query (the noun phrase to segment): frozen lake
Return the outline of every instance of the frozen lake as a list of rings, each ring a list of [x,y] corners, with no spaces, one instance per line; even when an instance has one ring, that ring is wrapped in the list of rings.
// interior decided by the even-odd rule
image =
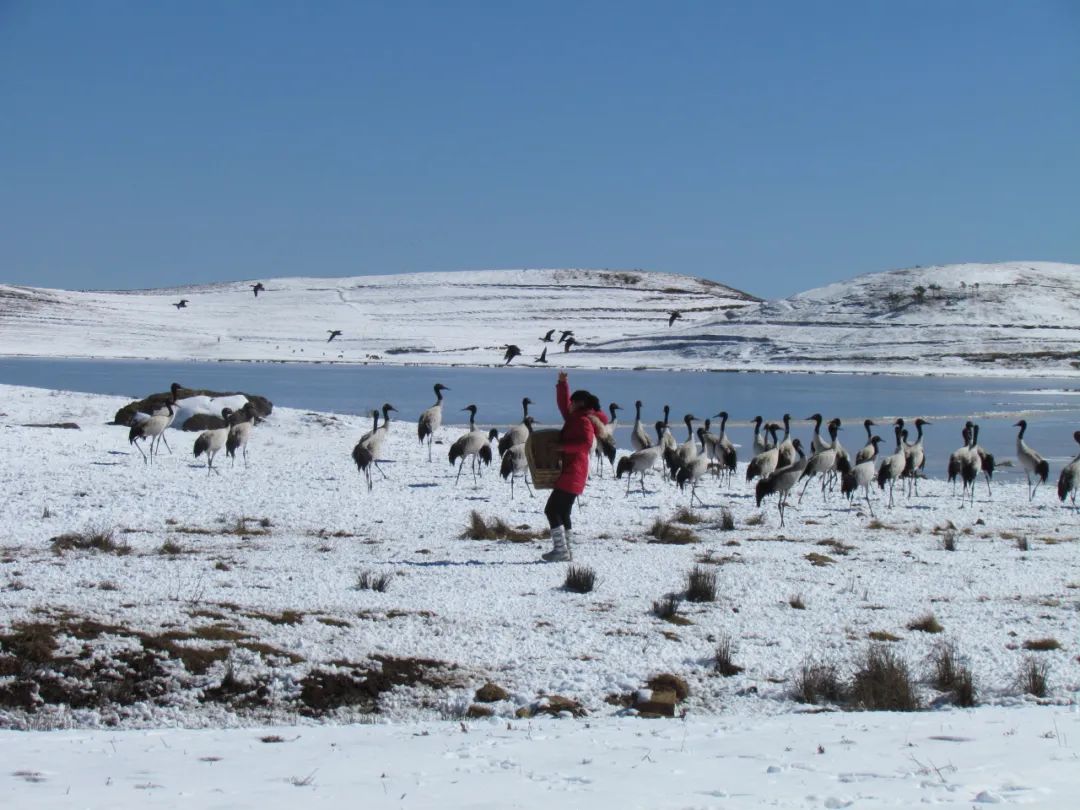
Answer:
[[[934,423],[927,430],[928,474],[942,477],[947,456],[961,444],[960,429],[967,418],[981,423],[980,443],[1004,461],[1014,456],[1015,421],[1024,416],[1030,423],[1026,439],[1057,467],[1077,452],[1071,433],[1080,428],[1080,391],[1073,380],[956,378],[873,375],[611,371],[573,371],[571,386],[592,390],[606,404],[614,401],[625,407],[619,418],[624,427],[632,423],[634,400],[642,399],[647,424],[661,418],[663,404],[671,404],[671,427],[681,441],[686,435],[681,419],[686,412],[705,419],[724,409],[730,414],[729,435],[744,448],[739,459],[749,458],[750,420],[757,414],[776,421],[786,412],[791,413],[796,434],[808,437],[810,429],[804,418],[814,412],[840,417],[846,426],[840,437],[845,446],[859,448],[865,441],[861,420],[924,417]],[[431,387],[438,381],[448,386],[445,422],[466,421],[459,408],[475,402],[480,424],[501,426],[520,420],[522,396],[536,402],[531,411],[542,424],[559,422],[553,394],[557,368],[447,368],[313,364],[0,359],[0,383],[135,397],[166,390],[173,380],[189,387],[262,394],[279,406],[349,414],[367,413],[388,400],[400,410],[400,419],[410,422],[435,400]],[[892,429],[883,423],[876,429],[891,452]]]

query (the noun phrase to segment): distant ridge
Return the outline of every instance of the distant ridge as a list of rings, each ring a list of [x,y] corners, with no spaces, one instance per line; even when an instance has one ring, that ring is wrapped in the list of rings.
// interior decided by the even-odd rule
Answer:
[[[523,352],[512,364],[528,366],[549,345],[548,367],[853,372],[871,373],[1005,375],[1016,374],[1080,376],[1080,265],[1034,262],[958,264],[870,273],[774,301],[763,301],[717,282],[681,275],[633,270],[510,270],[352,277],[261,279],[267,288],[256,300],[247,281],[145,291],[77,292],[0,285],[0,354],[29,356],[321,362],[486,366],[502,366],[505,345],[516,344]],[[539,338],[550,329],[573,330],[576,344],[568,354],[557,344],[543,344]],[[330,344],[325,337],[331,329],[343,332]],[[672,310],[683,316],[668,326]],[[190,301],[182,310],[174,305],[182,298]]]

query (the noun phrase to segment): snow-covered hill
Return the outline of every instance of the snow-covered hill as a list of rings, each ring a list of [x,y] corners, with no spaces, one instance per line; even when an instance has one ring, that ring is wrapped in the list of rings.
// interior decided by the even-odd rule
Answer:
[[[638,271],[534,270],[433,273],[336,279],[290,278],[265,281],[266,291],[255,298],[247,282],[130,292],[76,292],[0,286],[0,354],[29,356],[330,362],[442,365],[500,365],[507,343],[523,349],[515,365],[531,364],[547,344],[549,364],[572,368],[635,368],[856,371],[861,372],[1080,375],[1080,265],[1043,263],[949,265],[872,273],[768,303],[714,282],[685,276]],[[549,329],[572,330],[578,345],[567,355],[559,345],[539,342]],[[683,318],[668,326],[670,311],[679,309]],[[341,335],[328,343],[329,330],[341,330]]]
[[[678,308],[687,319],[710,317],[757,301],[750,296],[711,281],[665,273],[582,270],[519,270],[329,278],[286,278],[263,281],[266,290],[256,297],[249,282],[125,292],[79,292],[0,286],[0,353],[8,355],[170,359],[486,365],[501,364],[506,344],[518,344],[524,353],[514,364],[531,363],[545,345],[539,339],[549,330],[572,330],[579,349],[597,343],[666,329],[670,311]],[[549,350],[551,364],[571,359],[553,342]],[[329,343],[330,330],[342,331]],[[186,298],[185,308],[173,306]]]
[[[1080,265],[1052,263],[951,264],[867,274],[780,300],[764,302],[673,328],[670,332],[614,341],[592,349],[625,357],[651,358],[667,354],[687,365],[698,363],[713,368],[754,368],[816,370],[888,371],[902,373],[1014,373],[1019,370],[1048,374],[1075,374],[1080,363]]]

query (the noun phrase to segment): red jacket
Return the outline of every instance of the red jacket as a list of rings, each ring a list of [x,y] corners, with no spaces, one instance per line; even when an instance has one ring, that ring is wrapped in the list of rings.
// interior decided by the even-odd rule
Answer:
[[[556,387],[557,404],[565,422],[560,435],[560,442],[562,449],[562,460],[561,473],[555,483],[554,488],[577,495],[583,492],[588,476],[590,454],[595,434],[595,428],[589,416],[600,419],[604,424],[608,424],[608,417],[603,412],[589,409],[582,409],[570,412],[570,394],[568,382],[560,381]]]

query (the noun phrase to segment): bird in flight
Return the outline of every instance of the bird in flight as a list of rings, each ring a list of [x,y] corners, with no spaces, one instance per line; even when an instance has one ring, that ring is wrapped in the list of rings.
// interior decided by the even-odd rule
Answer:
[[[548,331],[540,340],[545,343],[553,341],[553,334],[556,330],[553,328]]]
[[[539,363],[545,364],[548,362],[547,357],[547,347],[545,346],[542,351],[541,355],[535,358],[534,362]]]
[[[260,291],[265,291],[264,285],[260,282],[248,286],[252,288],[254,296],[257,297]]]
[[[572,345],[579,345],[577,341],[571,336],[567,338],[564,344],[564,353],[570,351]]]
[[[682,313],[676,310],[672,310],[669,316],[669,328],[673,325],[674,321],[682,318]]]
[[[343,332],[340,330],[327,330],[330,335],[327,342],[331,342],[334,338],[340,336]]]
[[[521,349],[517,346],[513,344],[506,345],[506,350],[504,356],[505,361],[504,365],[508,365],[513,359],[521,354]]]
[[[189,299],[182,299],[172,305],[178,309],[186,308]]]
[[[572,330],[562,330],[558,343],[562,343],[574,334]]]

